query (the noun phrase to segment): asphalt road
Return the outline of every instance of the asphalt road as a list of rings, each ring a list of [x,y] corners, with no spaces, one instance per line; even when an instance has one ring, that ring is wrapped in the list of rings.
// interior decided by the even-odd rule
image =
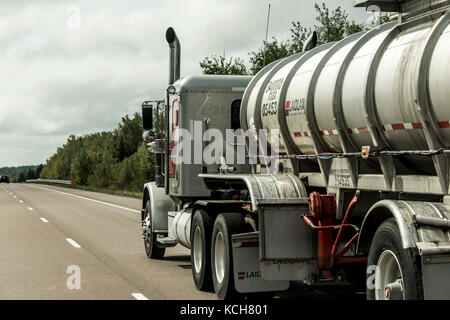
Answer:
[[[166,249],[165,260],[150,260],[146,257],[140,231],[140,200],[131,198],[43,185],[15,184],[0,184],[0,299],[215,299],[215,294],[198,291],[193,284],[189,251],[181,246]]]
[[[132,198],[54,186],[30,184],[0,184],[0,299],[52,299],[87,299],[101,300],[105,299],[196,300],[216,299],[215,293],[198,291],[193,284],[189,251],[181,246],[166,249],[164,260],[150,260],[146,257],[140,229],[140,216],[141,200]],[[274,294],[275,298],[285,298],[323,300],[344,299],[361,300],[365,298],[364,292],[340,288],[308,287],[292,284],[290,291]]]

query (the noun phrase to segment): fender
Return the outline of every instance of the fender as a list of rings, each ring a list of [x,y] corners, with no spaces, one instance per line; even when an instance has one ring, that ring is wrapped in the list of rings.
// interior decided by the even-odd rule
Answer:
[[[450,216],[450,206],[440,203],[413,201],[391,200],[381,200],[373,205],[369,210],[363,221],[361,228],[357,246],[357,252],[367,254],[369,250],[371,241],[377,229],[382,222],[387,219],[393,217],[396,221],[399,230],[403,248],[421,248],[424,244],[432,242],[443,242],[448,241],[448,231],[445,231],[444,224],[442,227],[428,223],[424,223],[425,220],[438,221],[445,224]]]
[[[358,240],[357,251],[359,253],[367,254],[369,250],[372,239],[379,225],[387,218],[394,217],[398,226],[403,248],[416,251],[421,262],[421,267],[424,295],[424,299],[450,299],[450,260],[450,231],[448,227],[450,224],[450,205],[436,202],[405,201],[395,200],[383,200],[378,202],[370,209],[363,222],[360,232],[360,236]]]
[[[145,183],[144,188],[143,199],[141,215],[141,220],[143,220],[146,201],[150,200],[151,213],[152,223],[152,231],[156,233],[168,233],[168,211],[175,211],[175,206],[173,201],[170,196],[165,194],[165,188],[158,188],[155,183],[156,182]]]
[[[292,199],[307,198],[307,193],[303,183],[296,175],[278,174],[199,174],[199,177],[204,179],[205,183],[212,189],[214,189],[214,184],[218,182],[222,182],[227,180],[235,183],[239,181],[248,189],[253,209],[256,209],[258,205],[258,201],[263,200],[288,199]]]

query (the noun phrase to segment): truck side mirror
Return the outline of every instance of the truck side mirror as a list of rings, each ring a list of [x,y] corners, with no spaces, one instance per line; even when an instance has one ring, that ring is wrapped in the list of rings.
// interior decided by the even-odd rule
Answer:
[[[142,115],[143,127],[144,131],[149,131],[153,129],[153,104],[148,102],[144,102],[142,105]]]

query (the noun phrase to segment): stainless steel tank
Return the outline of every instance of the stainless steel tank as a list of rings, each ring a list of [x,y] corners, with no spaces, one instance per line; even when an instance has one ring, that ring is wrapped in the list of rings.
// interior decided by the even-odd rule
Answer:
[[[364,145],[379,149],[402,150],[427,150],[450,145],[450,16],[448,11],[437,17],[427,17],[401,24],[394,22],[382,25],[374,29],[349,36],[341,41],[320,46],[307,52],[297,54],[273,63],[259,72],[248,86],[243,98],[241,112],[241,124],[244,129],[252,128],[257,129],[281,129],[281,152],[300,154],[313,154],[323,152],[359,152]]]

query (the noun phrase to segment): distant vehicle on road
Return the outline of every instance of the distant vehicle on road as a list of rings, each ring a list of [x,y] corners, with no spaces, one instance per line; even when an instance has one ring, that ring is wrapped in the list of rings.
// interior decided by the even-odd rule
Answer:
[[[9,183],[9,177],[6,175],[1,175],[0,178],[0,183]]]

